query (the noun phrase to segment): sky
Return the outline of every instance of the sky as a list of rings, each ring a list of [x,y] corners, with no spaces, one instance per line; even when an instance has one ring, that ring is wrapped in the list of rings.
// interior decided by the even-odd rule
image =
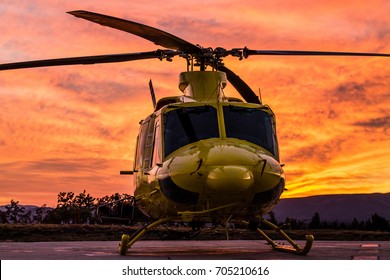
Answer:
[[[186,69],[185,60],[175,57],[172,63],[156,60],[136,61],[123,63],[52,67],[6,71],[0,73],[0,205],[7,204],[12,198],[22,204],[56,206],[58,192],[73,192],[77,194],[85,190],[96,198],[115,193],[133,193],[132,176],[119,176],[119,170],[132,170],[135,145],[140,120],[146,117],[153,109],[148,87],[149,78],[153,80],[157,98],[178,95],[178,74]],[[390,2],[386,0],[276,1],[259,0],[169,1],[114,1],[0,0],[0,63],[51,58],[150,51],[162,48],[139,37],[73,17],[66,11],[85,10],[106,14],[146,24],[166,31],[192,43],[206,47],[243,48],[270,50],[310,50],[372,52],[390,53]],[[226,58],[225,64],[248,83],[255,92],[261,91],[263,102],[271,106],[276,115],[281,158],[287,178],[287,190],[281,198],[298,197],[325,194],[390,192],[390,58],[253,56],[240,62],[237,58]],[[228,87],[224,94],[239,97],[235,91]]]

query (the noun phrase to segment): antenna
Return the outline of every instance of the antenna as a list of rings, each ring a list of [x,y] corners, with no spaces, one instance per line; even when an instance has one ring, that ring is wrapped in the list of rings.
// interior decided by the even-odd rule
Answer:
[[[262,99],[261,88],[259,88],[259,96],[260,104],[262,104]]]
[[[149,87],[150,91],[153,104],[153,108],[156,108],[156,100],[153,86],[152,81],[152,79],[150,79],[149,83]]]

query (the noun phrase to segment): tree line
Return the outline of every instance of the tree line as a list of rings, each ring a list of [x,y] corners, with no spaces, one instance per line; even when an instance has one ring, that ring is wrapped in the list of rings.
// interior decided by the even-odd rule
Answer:
[[[33,223],[44,224],[94,224],[99,223],[102,221],[97,214],[99,208],[108,215],[116,215],[112,212],[118,212],[131,201],[131,196],[128,194],[122,194],[116,193],[109,196],[107,195],[101,198],[95,198],[89,194],[85,190],[77,195],[73,192],[60,192],[57,196],[57,204],[54,208],[49,207],[45,204],[39,207],[36,207],[34,211],[25,207],[20,205],[18,201],[11,199],[10,204],[5,206],[5,210],[0,210],[0,223],[25,224]]]
[[[23,224],[35,223],[42,224],[96,224],[102,222],[102,216],[107,217],[120,217],[119,222],[128,223],[132,221],[142,221],[141,214],[132,203],[132,196],[128,194],[121,194],[117,193],[99,198],[95,198],[89,194],[85,190],[77,195],[73,192],[60,192],[57,196],[57,204],[54,208],[48,207],[45,204],[32,211],[19,204],[19,201],[11,200],[9,205],[6,205],[4,210],[0,210],[0,223]],[[374,212],[369,219],[363,221],[359,221],[355,218],[349,223],[334,221],[330,222],[325,220],[321,220],[320,214],[316,211],[310,221],[305,221],[289,218],[282,222],[276,220],[274,212],[271,211],[268,215],[268,220],[276,225],[290,229],[342,229],[378,231],[390,231],[390,222],[384,217]]]
[[[331,221],[321,220],[320,214],[317,212],[314,213],[310,221],[299,220],[292,218],[286,218],[284,222],[278,222],[275,217],[274,212],[270,211],[268,220],[273,223],[281,227],[291,229],[324,229],[347,230],[357,230],[380,231],[390,231],[390,222],[384,217],[374,212],[367,220],[359,221],[355,218],[349,222]]]

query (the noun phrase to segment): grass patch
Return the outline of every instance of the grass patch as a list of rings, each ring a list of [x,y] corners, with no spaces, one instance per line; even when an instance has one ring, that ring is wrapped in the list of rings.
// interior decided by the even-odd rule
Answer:
[[[0,242],[39,242],[62,241],[119,241],[122,234],[130,234],[136,231],[139,226],[101,225],[64,225],[42,224],[0,224]],[[370,231],[346,230],[334,230],[322,229],[320,230],[286,230],[290,237],[296,240],[304,240],[307,234],[313,234],[316,240],[334,240],[357,241],[381,241],[390,240],[390,232]],[[221,240],[226,239],[226,234],[224,228],[210,229],[206,229],[195,235],[189,233],[187,228],[179,227],[160,227],[159,229],[153,230],[146,234],[143,239],[186,239],[209,240]],[[263,239],[260,235],[254,232],[244,229],[239,229],[229,232],[229,239]],[[280,240],[281,236],[273,231],[264,231],[272,238],[276,240]]]

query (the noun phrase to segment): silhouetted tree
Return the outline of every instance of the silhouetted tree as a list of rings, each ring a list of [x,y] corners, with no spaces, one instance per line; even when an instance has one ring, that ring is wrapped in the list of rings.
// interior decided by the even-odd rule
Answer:
[[[298,220],[294,218],[287,217],[285,220],[285,224],[289,226],[287,227],[291,230],[295,230],[306,229],[307,227],[306,223],[304,221]]]
[[[350,228],[354,230],[355,230],[359,229],[359,222],[355,217],[351,223]]]
[[[320,216],[318,212],[315,212],[315,213],[312,218],[311,222],[309,224],[309,228],[313,229],[317,229],[320,228],[321,223]]]
[[[19,201],[14,201],[12,198],[10,204],[5,206],[6,210],[6,214],[8,221],[12,222],[13,223],[18,223],[21,215],[24,213],[25,208],[20,206],[19,205]]]
[[[84,223],[91,222],[93,216],[93,212],[95,208],[94,202],[96,199],[94,198],[84,190],[83,192],[75,196],[74,192],[60,192],[57,197],[57,204],[56,208],[47,215],[45,219],[45,223]]]
[[[64,208],[69,209],[72,207],[74,196],[74,192],[60,192],[57,197],[57,207],[55,208]]]
[[[45,203],[41,207],[37,207],[35,211],[35,215],[33,215],[33,221],[39,224],[43,223],[45,218],[47,215],[49,211]]]
[[[18,220],[19,218],[19,223],[28,224],[32,222],[32,214],[31,210],[30,210],[25,213],[24,212],[20,214]]]
[[[268,213],[269,217],[268,221],[269,221],[275,225],[279,224],[278,223],[275,217],[275,213],[272,211],[271,211]]]
[[[76,223],[83,223],[90,222],[92,218],[93,212],[94,208],[95,210],[94,202],[96,199],[91,196],[89,195],[91,194],[86,194],[86,190],[83,190],[83,192],[76,196],[72,202],[73,207],[75,208],[76,214]]]
[[[376,213],[371,216],[371,223],[369,223],[369,229],[373,230],[386,231],[390,229],[389,222],[388,220],[381,216]]]
[[[328,227],[328,225],[324,226],[324,228],[337,229],[341,228],[340,227],[339,221],[335,220],[337,221],[332,221],[329,225]]]
[[[7,218],[6,212],[5,211],[1,211],[0,209],[0,223],[4,224],[8,224],[9,222]]]

